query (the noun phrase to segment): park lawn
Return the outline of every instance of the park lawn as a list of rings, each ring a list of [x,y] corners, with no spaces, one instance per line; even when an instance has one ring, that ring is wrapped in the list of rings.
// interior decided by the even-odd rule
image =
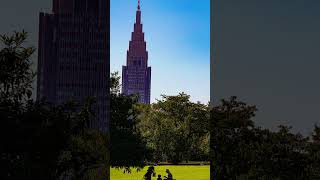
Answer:
[[[202,166],[196,165],[197,166],[193,166],[185,165],[187,166],[181,165],[177,166],[169,165],[167,166],[155,166],[155,170],[157,175],[151,180],[156,180],[159,173],[160,174],[161,174],[163,179],[163,176],[166,176],[165,170],[168,169],[170,170],[172,174],[174,179],[179,180],[209,180],[210,178],[210,169],[209,165]],[[142,170],[143,171],[137,172],[133,169],[131,174],[125,173],[124,175],[123,170],[111,169],[111,180],[141,180],[143,179],[143,175],[145,174],[148,167],[147,167]]]

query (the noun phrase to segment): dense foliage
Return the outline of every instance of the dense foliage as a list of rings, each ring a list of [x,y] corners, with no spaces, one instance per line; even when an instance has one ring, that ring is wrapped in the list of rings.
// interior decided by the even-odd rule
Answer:
[[[186,94],[182,93],[176,96],[162,96],[162,99],[151,105],[139,105],[137,108],[139,112],[139,129],[148,145],[153,151],[153,161],[158,162],[168,161],[175,164],[184,161],[203,161],[208,160],[209,150],[209,111],[208,106],[200,103],[194,103],[189,100],[190,96]]]
[[[23,31],[24,32],[16,32],[11,36],[4,35],[0,35],[0,71],[0,95],[2,99],[9,100],[17,103],[22,100],[25,100],[30,98],[32,94],[32,84],[35,74],[30,67],[32,66],[31,60],[31,56],[35,51],[35,47],[26,47],[22,46],[25,42],[27,38],[27,33]]]
[[[273,132],[269,130],[256,127],[253,122],[252,118],[257,110],[255,106],[250,106],[236,99],[236,97],[232,97],[228,100],[222,100],[221,103],[213,108],[211,114],[211,142],[210,146],[211,152],[211,179],[279,179],[283,180],[292,179],[319,179],[319,145],[317,141],[319,137],[319,128],[316,126],[312,141],[299,134],[295,134],[291,132],[289,127],[280,126],[278,132]]]
[[[34,47],[24,47],[23,45],[27,38],[27,33],[23,32],[16,32],[13,36],[2,35],[0,38],[0,64],[1,68],[0,75],[0,114],[1,120],[0,133],[1,145],[0,152],[1,156],[0,163],[0,179],[56,179],[64,176],[67,172],[70,179],[88,179],[88,176],[97,170],[104,168],[104,172],[96,177],[101,177],[105,176],[109,157],[107,156],[108,146],[107,136],[95,130],[90,130],[88,126],[93,115],[92,110],[93,99],[89,99],[82,105],[72,101],[62,105],[53,105],[43,101],[36,102],[31,99],[32,85],[35,73],[31,69],[31,57],[34,51]]]

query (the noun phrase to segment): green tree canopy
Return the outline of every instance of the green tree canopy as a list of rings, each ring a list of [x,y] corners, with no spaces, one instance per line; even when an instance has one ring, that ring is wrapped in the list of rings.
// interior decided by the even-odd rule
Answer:
[[[147,142],[149,147],[153,149],[154,153],[153,156],[155,161],[169,161],[173,163],[177,163],[184,161],[205,159],[208,152],[208,147],[209,139],[208,135],[209,129],[209,115],[208,106],[200,103],[194,103],[190,101],[190,96],[184,93],[180,93],[178,96],[167,96],[163,95],[162,99],[151,105],[141,105],[137,107],[139,114],[139,129]]]

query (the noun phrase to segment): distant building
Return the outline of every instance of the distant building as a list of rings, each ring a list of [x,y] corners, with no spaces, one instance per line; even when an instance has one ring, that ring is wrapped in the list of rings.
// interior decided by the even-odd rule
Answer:
[[[53,8],[52,13],[40,13],[39,32],[38,76],[37,99],[46,98],[49,102],[60,104],[71,99],[82,101],[88,96],[95,97],[97,101],[95,109],[96,117],[95,121],[92,121],[91,127],[107,132],[108,128],[109,90],[110,58],[109,50],[110,32],[109,24],[110,0],[53,0]]]
[[[132,33],[131,41],[129,43],[129,49],[127,52],[127,59],[126,66],[123,66],[122,71],[122,93],[127,95],[134,94],[139,94],[140,98],[138,102],[146,104],[150,104],[151,79],[151,67],[148,67],[148,53],[146,49],[146,43],[144,39],[143,27],[141,23],[141,19],[140,0],[139,0],[136,15],[136,22],[134,26],[134,30]]]

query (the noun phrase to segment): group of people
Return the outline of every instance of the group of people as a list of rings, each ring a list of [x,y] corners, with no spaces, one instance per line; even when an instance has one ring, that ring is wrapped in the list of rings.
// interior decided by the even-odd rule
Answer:
[[[151,180],[152,176],[155,177],[156,175],[156,173],[153,166],[152,166],[148,168],[147,172],[144,176],[144,180]],[[168,180],[173,180],[173,177],[169,169],[166,169],[167,176],[164,176],[164,179],[162,179],[161,175],[159,173],[157,180]]]

